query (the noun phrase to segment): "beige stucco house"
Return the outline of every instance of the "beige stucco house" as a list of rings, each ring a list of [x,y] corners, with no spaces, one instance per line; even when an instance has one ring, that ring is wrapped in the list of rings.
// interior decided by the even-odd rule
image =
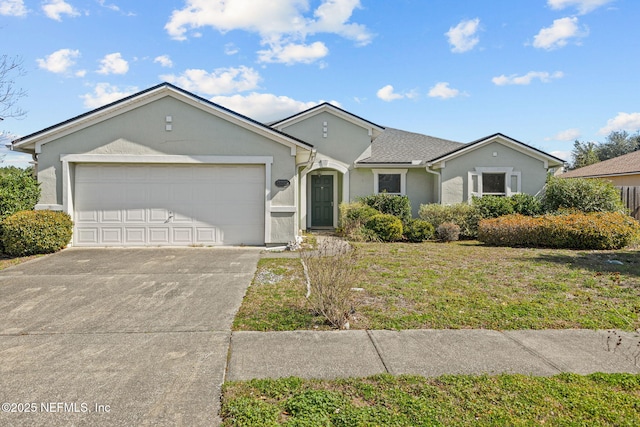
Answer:
[[[564,165],[562,160],[499,133],[467,144],[384,127],[326,103],[268,125],[249,118],[167,83],[162,84],[11,142],[14,150],[33,154],[42,191],[38,209],[64,210],[74,218],[73,246],[276,245],[293,241],[301,229],[338,226],[338,204],[379,192],[408,195],[416,215],[420,204],[465,202],[475,195],[491,194],[508,195],[520,192],[535,194],[543,187],[547,173]]]

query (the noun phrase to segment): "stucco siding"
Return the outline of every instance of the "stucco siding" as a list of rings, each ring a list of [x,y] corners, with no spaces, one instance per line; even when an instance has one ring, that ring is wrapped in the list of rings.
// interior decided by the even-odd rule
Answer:
[[[347,164],[351,164],[369,147],[371,140],[367,129],[350,122],[327,112],[321,112],[302,121],[294,123],[281,129],[283,131],[313,145],[322,154]],[[325,121],[327,123],[326,130],[327,128],[326,138],[324,137]]]
[[[421,204],[433,203],[436,201],[434,191],[434,180],[435,176],[426,172],[423,168],[418,169],[409,169],[406,178],[406,193],[410,200],[412,209],[412,217],[418,217],[419,208]]]
[[[467,201],[469,190],[468,173],[476,168],[491,168],[512,167],[514,172],[521,172],[521,192],[531,194],[537,194],[543,187],[546,181],[547,172],[544,166],[544,162],[529,155],[498,142],[494,142],[466,153],[460,156],[446,161],[445,167],[441,169],[442,179],[442,203],[446,205]]]
[[[296,202],[295,191],[295,156],[291,156],[291,148],[250,130],[244,128],[172,97],[165,97],[44,144],[38,159],[38,176],[42,190],[41,204],[63,204],[61,154],[155,155],[210,156],[273,156],[270,187],[273,206],[294,206]],[[295,214],[272,216],[271,242],[287,242],[293,240],[295,233]],[[293,184],[286,188],[275,187],[276,179],[287,179]],[[171,132],[165,129],[167,115],[171,117]],[[73,164],[70,171],[73,175]]]

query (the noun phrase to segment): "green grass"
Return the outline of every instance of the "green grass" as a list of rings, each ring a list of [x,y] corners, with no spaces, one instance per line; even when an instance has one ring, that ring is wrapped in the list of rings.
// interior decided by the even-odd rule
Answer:
[[[475,242],[439,243],[427,242],[422,244],[388,243],[366,243],[357,245],[361,257],[359,263],[361,278],[354,286],[364,288],[364,292],[357,292],[356,313],[350,323],[352,329],[482,328],[499,330],[520,329],[558,329],[573,328],[634,330],[640,327],[640,252],[636,250],[602,251],[583,251],[488,247]],[[263,259],[234,324],[236,330],[271,330],[326,329],[323,320],[310,311],[305,298],[306,289],[299,259]],[[608,263],[609,260],[620,260],[622,265]]]
[[[554,377],[534,377],[519,375],[479,376],[445,376],[430,379],[414,376],[399,376],[382,375],[361,379],[348,379],[327,381],[293,378],[253,381],[224,383],[221,415],[225,426],[380,426],[384,425],[399,426],[494,426],[498,425],[519,426],[640,426],[640,375],[626,374],[594,374],[587,376],[562,374]]]
[[[44,255],[36,255],[21,257],[14,257],[4,254],[0,254],[0,270],[3,270],[9,267],[20,264],[27,261],[43,256]]]

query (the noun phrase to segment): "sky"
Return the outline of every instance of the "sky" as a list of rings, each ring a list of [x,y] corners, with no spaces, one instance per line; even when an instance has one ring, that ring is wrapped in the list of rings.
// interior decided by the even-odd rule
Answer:
[[[640,4],[638,0],[151,0],[0,0],[0,55],[21,59],[24,75],[12,76],[15,87],[27,92],[18,104],[27,114],[19,119],[7,117],[0,123],[0,132],[13,137],[27,135],[165,81],[264,123],[283,118],[327,101],[376,124],[467,143],[499,132],[569,161],[574,140],[602,142],[612,130],[625,130],[631,133],[640,131],[640,38],[637,33]],[[4,151],[4,165],[25,166],[31,156]]]

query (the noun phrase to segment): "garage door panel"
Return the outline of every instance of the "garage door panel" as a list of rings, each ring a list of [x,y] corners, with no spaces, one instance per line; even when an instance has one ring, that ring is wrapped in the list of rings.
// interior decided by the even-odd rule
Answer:
[[[196,244],[214,245],[223,244],[264,244],[264,165],[76,165],[75,172],[74,204],[76,208],[74,244],[89,246],[191,245]]]

